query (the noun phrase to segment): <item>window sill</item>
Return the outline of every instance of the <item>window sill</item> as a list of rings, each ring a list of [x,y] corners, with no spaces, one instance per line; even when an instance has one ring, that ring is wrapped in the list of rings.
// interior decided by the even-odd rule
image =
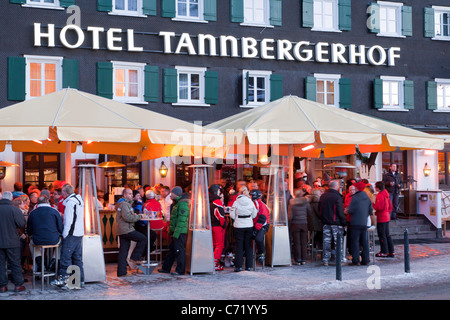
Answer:
[[[138,104],[145,105],[149,104],[149,102],[143,101],[135,101],[123,99],[119,99],[115,97],[113,97],[113,100],[119,102],[129,104]]]
[[[405,38],[407,37],[402,35],[396,34],[384,34],[378,33],[377,36],[382,37],[398,38]]]
[[[198,19],[192,19],[176,17],[177,18],[173,18],[170,20],[175,21],[187,22],[202,23],[207,24],[208,22],[209,21]]]
[[[433,39],[431,40],[442,41],[450,41],[450,37],[436,36],[430,39]]]
[[[251,109],[259,107],[264,105],[268,103],[267,101],[267,103],[259,104],[253,104],[241,105],[238,107],[246,109]]]
[[[141,14],[141,13],[123,12],[117,12],[112,11],[114,12],[108,12],[108,15],[119,16],[135,17],[142,18],[147,18],[147,15]]]
[[[409,112],[409,109],[399,108],[380,108],[382,109],[378,109],[378,111],[392,111],[396,112],[394,111],[405,112]]]
[[[54,6],[38,4],[22,4],[22,7],[35,8],[45,9],[60,10],[64,10],[66,9],[60,6]]]
[[[433,110],[433,112],[440,113],[450,113],[450,109],[437,109]]]
[[[316,28],[312,28],[311,31],[320,32],[329,32],[342,33],[342,30],[336,29],[324,29]]]
[[[203,103],[185,102],[178,102],[176,103],[172,103],[172,106],[178,106],[195,107],[210,107],[210,104]]]
[[[245,23],[240,23],[241,26],[255,27],[266,28],[276,28],[272,25],[268,24],[260,24],[256,23],[244,22]]]

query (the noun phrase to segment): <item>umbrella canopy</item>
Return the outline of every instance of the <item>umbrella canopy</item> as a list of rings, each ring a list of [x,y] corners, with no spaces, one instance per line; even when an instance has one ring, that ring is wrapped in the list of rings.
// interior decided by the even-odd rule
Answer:
[[[327,168],[346,168],[355,169],[358,167],[356,166],[346,162],[332,162],[334,163],[327,164],[322,167]]]
[[[361,152],[393,151],[397,148],[416,149],[444,149],[444,140],[440,138],[390,122],[367,116],[346,110],[328,106],[294,96],[286,96],[260,107],[237,114],[206,126],[206,128],[217,129],[226,134],[226,145],[233,145],[246,144],[246,138],[251,145],[278,145],[279,154],[286,155],[286,145],[294,145],[294,156],[319,157],[322,149],[326,157],[330,157],[355,153],[355,145],[359,146]]]
[[[223,146],[223,139],[220,134],[209,133],[205,134],[200,126],[155,112],[115,101],[77,90],[68,88],[37,98],[19,103],[0,109],[0,117],[3,121],[0,125],[0,139],[3,143],[0,148],[4,147],[4,141],[11,141],[15,152],[39,150],[41,152],[65,152],[69,149],[60,141],[82,142],[84,151],[88,153],[104,153],[130,155],[136,156],[146,149],[150,149],[155,145],[175,145],[180,144],[197,145],[214,144],[218,146]],[[71,152],[75,152],[76,144],[71,147]]]

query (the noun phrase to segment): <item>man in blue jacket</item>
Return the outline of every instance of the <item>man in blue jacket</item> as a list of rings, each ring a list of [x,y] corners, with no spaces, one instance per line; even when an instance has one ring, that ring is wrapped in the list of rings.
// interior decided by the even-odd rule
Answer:
[[[48,196],[42,195],[37,199],[37,207],[33,210],[31,212],[28,219],[27,228],[28,235],[31,236],[30,246],[32,249],[34,245],[54,245],[59,243],[63,228],[63,221],[59,212],[50,205]],[[42,258],[39,252],[35,259],[36,263],[38,267],[37,270],[41,269]],[[33,255],[34,250],[31,250]]]
[[[337,235],[339,231],[343,234],[343,228],[346,224],[346,220],[343,209],[343,201],[342,196],[339,192],[339,181],[335,180],[332,180],[329,185],[329,190],[321,196],[319,204],[323,225],[323,255],[322,259],[323,265],[327,266],[331,257],[331,243],[333,238],[335,245],[337,242]],[[342,234],[341,243],[342,253],[344,252],[342,243],[343,237]]]

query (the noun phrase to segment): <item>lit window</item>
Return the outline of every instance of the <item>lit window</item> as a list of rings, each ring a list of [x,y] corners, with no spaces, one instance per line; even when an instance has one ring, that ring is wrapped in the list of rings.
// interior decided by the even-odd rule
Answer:
[[[267,71],[243,70],[243,95],[244,99],[243,104],[244,107],[253,107],[262,105],[270,101],[270,78],[271,72]]]
[[[340,75],[324,74],[313,74],[316,79],[316,101],[320,103],[325,104],[330,106],[339,107],[339,83]]]
[[[178,104],[185,105],[201,105],[205,104],[205,92],[205,82],[204,80],[206,68],[184,67],[179,66],[176,67],[178,76]]]
[[[114,81],[113,86],[114,94],[113,99],[118,101],[132,103],[137,103],[144,102],[144,71],[145,64],[139,63],[113,62],[113,67],[114,73],[113,77]]]
[[[59,0],[27,0],[26,3],[27,5],[43,7],[60,7]]]
[[[338,30],[338,5],[337,0],[314,0],[314,26],[313,30],[328,31],[334,31]]]
[[[27,62],[26,72],[27,78],[27,99],[31,99],[55,92],[62,88],[61,74],[62,72],[62,58],[56,57],[26,56]]]

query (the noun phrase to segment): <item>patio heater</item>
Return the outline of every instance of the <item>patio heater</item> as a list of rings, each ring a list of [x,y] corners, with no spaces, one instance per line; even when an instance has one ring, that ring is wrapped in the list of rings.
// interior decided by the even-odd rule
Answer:
[[[286,191],[284,180],[285,176],[285,166],[270,166],[270,173],[267,198],[267,205],[271,213],[270,221],[271,223],[268,231],[266,234],[266,263],[272,266],[291,265],[291,256],[289,235],[287,214]]]
[[[86,164],[82,164],[77,166],[80,170],[79,181],[79,194],[81,195],[84,202],[84,212],[85,234],[83,238],[83,263],[85,279],[85,282],[91,282],[106,281],[106,274],[103,247],[100,234],[101,230],[98,205],[97,202],[97,193],[94,169],[97,165]]]
[[[193,165],[188,167],[193,169],[193,175],[190,208],[189,226],[186,249],[186,265],[189,270],[191,275],[195,273],[215,273],[211,223],[210,218],[210,209],[208,189],[207,171],[210,165]]]

